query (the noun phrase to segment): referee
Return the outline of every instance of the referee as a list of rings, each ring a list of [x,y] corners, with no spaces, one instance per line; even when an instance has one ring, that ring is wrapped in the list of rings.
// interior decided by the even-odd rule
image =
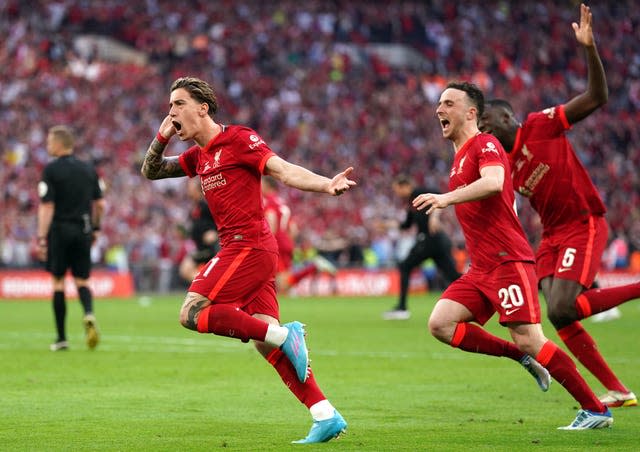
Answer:
[[[53,351],[67,350],[68,346],[65,329],[66,309],[64,282],[65,273],[70,267],[84,312],[83,320],[88,348],[93,349],[98,344],[99,338],[96,321],[93,311],[93,303],[91,290],[88,285],[91,267],[90,249],[100,226],[105,205],[97,173],[92,166],[78,159],[73,155],[74,135],[68,127],[59,125],[49,129],[47,139],[47,151],[54,159],[44,169],[41,180],[38,185],[38,193],[40,200],[37,216],[37,224],[38,258],[46,263],[46,268],[53,276],[53,308],[58,339],[49,347]]]
[[[388,320],[405,320],[410,318],[410,313],[407,308],[407,297],[411,272],[418,267],[427,259],[433,259],[437,267],[446,281],[450,283],[458,278],[461,274],[457,271],[451,250],[452,245],[448,236],[443,232],[439,217],[439,209],[428,215],[415,209],[411,203],[414,198],[423,192],[438,193],[435,191],[420,187],[415,187],[412,180],[408,175],[400,174],[393,180],[392,189],[396,195],[408,204],[405,221],[398,226],[402,229],[407,229],[414,225],[418,228],[415,242],[405,259],[398,263],[398,268],[400,275],[400,292],[398,304],[394,309],[383,313],[383,319]]]

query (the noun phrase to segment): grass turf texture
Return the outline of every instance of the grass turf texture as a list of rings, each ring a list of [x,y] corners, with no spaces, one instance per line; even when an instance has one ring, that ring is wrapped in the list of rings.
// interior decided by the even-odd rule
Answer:
[[[291,445],[290,441],[305,437],[311,424],[308,412],[283,386],[278,376],[250,345],[235,340],[190,332],[179,325],[177,317],[183,294],[135,298],[130,300],[98,300],[95,308],[103,339],[95,351],[88,351],[84,344],[79,303],[73,299],[68,305],[69,351],[53,353],[47,349],[53,338],[53,316],[49,302],[0,302],[0,450],[186,451],[191,450],[287,450],[295,448],[330,451],[461,450],[637,450],[640,408],[615,409],[613,429],[578,432],[557,431],[556,427],[572,422],[578,406],[556,381],[548,393],[541,393],[528,373],[513,361],[462,352],[435,341],[426,330],[426,319],[438,295],[411,297],[412,320],[392,322],[381,320],[381,313],[394,305],[395,298],[307,298],[281,300],[282,321],[300,320],[307,324],[307,340],[319,386],[349,422],[347,434],[337,441],[315,446]],[[622,306],[622,319],[600,324],[584,321],[611,365],[630,389],[640,392],[640,365],[639,342],[640,303],[634,301]],[[505,338],[507,333],[492,318],[488,329]],[[598,381],[583,372],[597,394],[604,392]],[[547,336],[560,343],[548,322],[543,323]]]

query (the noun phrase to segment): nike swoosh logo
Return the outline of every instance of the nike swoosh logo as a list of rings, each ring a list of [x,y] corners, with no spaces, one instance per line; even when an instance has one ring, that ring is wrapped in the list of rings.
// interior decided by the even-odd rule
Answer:
[[[510,315],[514,313],[520,309],[521,308],[514,308],[516,309],[506,310],[505,313],[506,315]]]
[[[571,270],[571,268],[561,268],[556,271],[559,273],[561,273]]]
[[[201,281],[205,279],[206,278],[196,278],[191,282]]]

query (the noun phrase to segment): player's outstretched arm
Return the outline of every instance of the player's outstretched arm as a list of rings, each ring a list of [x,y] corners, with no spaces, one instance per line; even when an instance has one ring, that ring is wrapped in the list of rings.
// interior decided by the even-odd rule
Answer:
[[[565,104],[565,114],[570,124],[573,124],[585,118],[598,108],[606,103],[608,99],[608,90],[604,68],[596,47],[592,26],[592,13],[588,6],[581,4],[580,11],[580,23],[572,23],[572,27],[574,31],[577,42],[583,46],[585,51],[588,69],[588,78],[586,91],[582,93],[570,100]]]
[[[353,172],[354,168],[349,166],[348,168],[334,176],[331,180],[329,187],[329,193],[333,195],[338,196],[342,194],[353,186],[355,186],[356,182],[349,179],[349,175]]]
[[[266,168],[266,173],[272,176],[288,186],[307,191],[330,194],[335,196],[339,196],[352,187],[356,185],[355,181],[348,179],[353,170],[352,166],[346,169],[346,170],[337,174],[331,179],[317,174],[303,167],[288,162],[277,156],[273,156],[267,161]]]

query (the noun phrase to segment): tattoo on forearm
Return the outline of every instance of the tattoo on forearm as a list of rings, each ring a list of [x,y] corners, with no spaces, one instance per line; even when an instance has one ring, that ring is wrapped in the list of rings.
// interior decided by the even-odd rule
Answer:
[[[142,172],[146,177],[151,178],[156,178],[154,177],[158,172],[161,166],[164,159],[163,153],[166,145],[161,144],[155,137],[147,150],[143,163],[142,168]]]
[[[205,299],[194,303],[189,307],[187,318],[188,328],[195,330],[197,330],[197,324],[196,315],[201,312],[204,307],[209,304],[209,300]]]
[[[178,157],[165,157],[163,154],[166,145],[161,143],[156,139],[154,138],[145,155],[141,170],[142,174],[149,179],[158,179],[170,177],[177,177],[186,175],[178,161]]]

